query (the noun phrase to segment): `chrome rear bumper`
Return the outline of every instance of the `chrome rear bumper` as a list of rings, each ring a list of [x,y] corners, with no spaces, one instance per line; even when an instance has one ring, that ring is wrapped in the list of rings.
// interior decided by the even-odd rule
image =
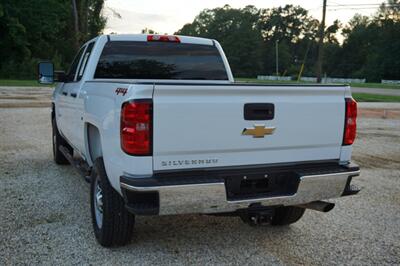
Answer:
[[[253,204],[260,204],[264,206],[282,206],[298,205],[320,200],[336,198],[342,196],[347,186],[349,186],[351,177],[358,176],[360,172],[357,167],[353,168],[348,171],[333,173],[316,174],[300,176],[297,191],[291,195],[249,198],[229,200],[227,196],[226,186],[223,179],[209,179],[198,182],[178,184],[153,185],[145,182],[141,185],[132,184],[127,177],[121,177],[121,189],[127,202],[129,210],[129,200],[126,195],[131,192],[146,195],[153,195],[157,197],[153,202],[153,213],[147,214],[157,214],[162,215],[192,213],[211,213],[232,212],[241,209],[247,208]],[[137,214],[143,214],[139,209],[131,211]],[[146,202],[142,202],[140,207],[146,206]]]

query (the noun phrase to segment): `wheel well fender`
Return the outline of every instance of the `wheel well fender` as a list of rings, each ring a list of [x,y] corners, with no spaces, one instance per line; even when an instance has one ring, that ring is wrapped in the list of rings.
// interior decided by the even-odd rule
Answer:
[[[103,156],[102,151],[101,138],[100,133],[97,127],[89,123],[86,123],[86,135],[87,139],[86,144],[86,148],[88,152],[87,160],[89,164],[89,165],[93,165],[94,161],[98,158]]]

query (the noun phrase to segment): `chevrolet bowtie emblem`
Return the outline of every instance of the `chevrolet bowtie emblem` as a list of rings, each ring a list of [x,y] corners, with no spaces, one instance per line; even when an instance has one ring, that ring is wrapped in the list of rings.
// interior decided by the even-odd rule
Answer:
[[[257,124],[253,126],[255,127],[253,128],[246,128],[243,130],[242,135],[251,135],[255,138],[262,138],[266,135],[270,135],[273,134],[276,128],[274,127],[265,127],[265,125]]]

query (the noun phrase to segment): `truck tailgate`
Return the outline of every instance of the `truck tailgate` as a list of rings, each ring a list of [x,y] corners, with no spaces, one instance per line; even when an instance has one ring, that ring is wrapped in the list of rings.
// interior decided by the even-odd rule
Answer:
[[[249,165],[314,161],[322,160],[339,159],[343,136],[345,111],[344,86],[267,86],[234,84],[230,85],[182,84],[156,84],[154,89],[153,166],[154,170],[165,170]],[[273,105],[273,118],[266,120],[245,120],[244,114],[245,104],[261,104]],[[260,128],[275,128],[272,134],[261,137],[256,137],[242,134],[244,129],[248,129],[250,134],[256,126]]]

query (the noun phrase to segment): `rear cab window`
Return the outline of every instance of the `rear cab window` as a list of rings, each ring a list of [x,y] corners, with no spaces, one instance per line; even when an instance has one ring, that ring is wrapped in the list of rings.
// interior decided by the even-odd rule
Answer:
[[[105,79],[158,79],[181,80],[228,80],[228,74],[221,56],[216,46],[209,45],[182,43],[158,42],[124,41],[109,41],[105,46],[100,57],[96,70],[94,78]]]

